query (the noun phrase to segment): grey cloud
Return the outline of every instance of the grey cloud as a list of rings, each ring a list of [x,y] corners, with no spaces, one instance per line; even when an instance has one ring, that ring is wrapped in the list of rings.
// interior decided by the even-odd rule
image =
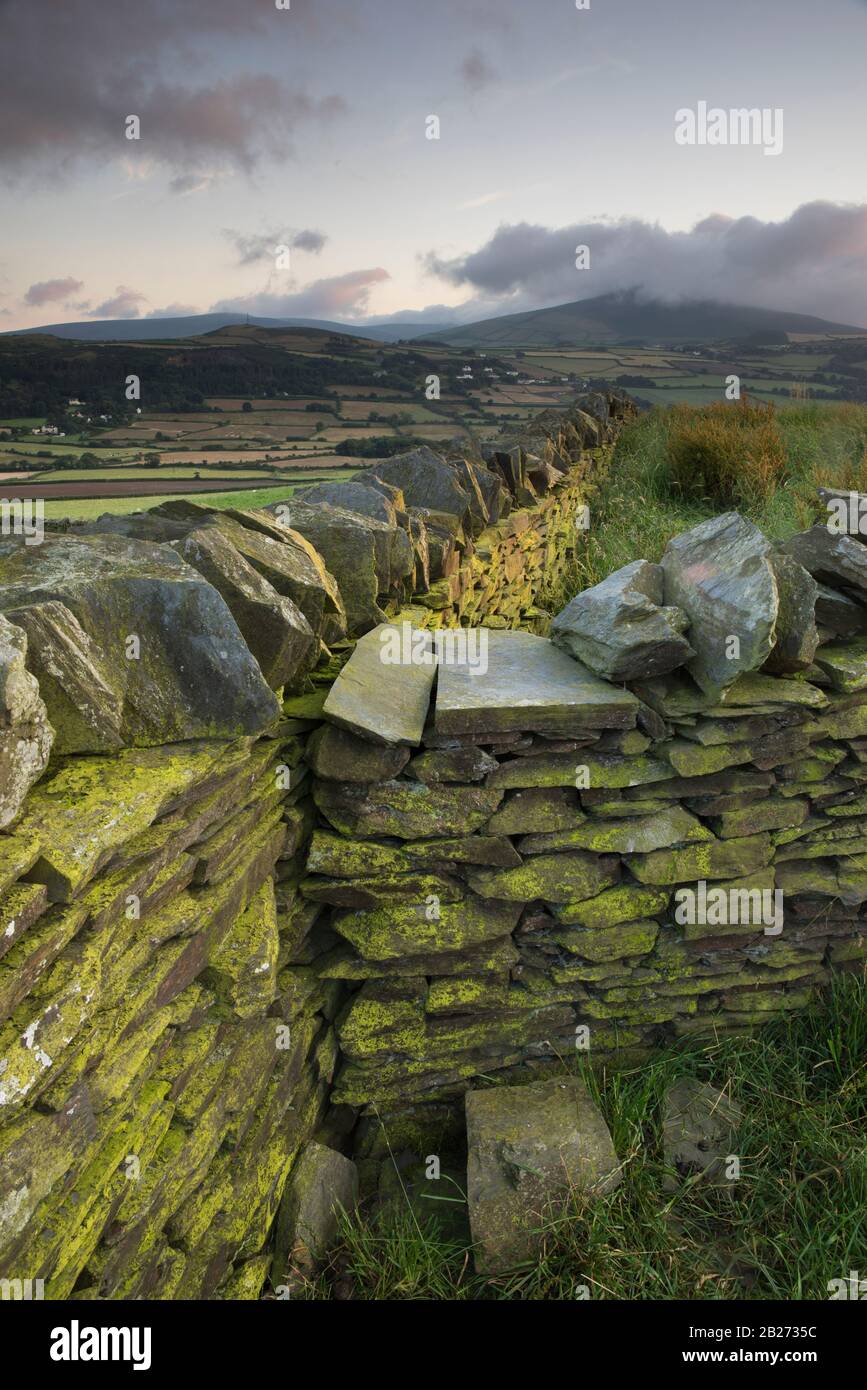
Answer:
[[[276,76],[264,66],[272,49],[285,43],[291,59],[293,38],[280,11],[235,0],[60,0],[6,0],[2,8],[7,68],[0,90],[0,164],[9,172],[55,168],[80,157],[143,154],[175,172],[174,192],[192,191],[194,177],[216,157],[236,168],[251,170],[263,156],[283,161],[293,153],[296,132],[312,124],[328,122],[346,109],[340,94],[312,95],[305,71],[295,78]],[[308,3],[292,5],[292,22],[312,31],[317,27]],[[140,116],[143,131],[139,143],[124,139],[124,120],[130,113]],[[236,51],[231,75],[226,75],[226,48]],[[323,0],[330,13],[338,0]]]
[[[291,243],[292,247],[313,254],[319,254],[324,247],[328,239],[326,235],[314,229],[303,229],[296,234]]]
[[[252,313],[263,316],[278,317],[292,317],[357,318],[366,312],[371,291],[376,285],[390,279],[388,272],[381,267],[372,267],[314,281],[299,290],[290,292],[278,292],[269,287],[249,296],[225,299],[211,305],[211,312],[227,311]]]
[[[285,228],[248,234],[231,229],[225,229],[223,234],[233,245],[238,256],[237,265],[244,266],[266,262],[273,263],[277,247],[283,245],[306,252],[318,254],[329,240],[324,233],[313,229],[303,229],[296,231]]]
[[[802,205],[781,222],[765,222],[753,217],[730,218],[717,213],[704,219],[688,231],[672,231],[636,218],[575,224],[557,229],[529,223],[503,225],[477,250],[451,259],[429,252],[424,262],[428,271],[456,286],[469,287],[484,304],[505,313],[635,288],[647,296],[666,300],[711,298],[818,314],[850,322],[867,321],[867,204],[841,204],[819,201]],[[590,247],[590,269],[576,270],[576,248],[582,244]]]
[[[142,316],[149,319],[153,318],[174,317],[186,317],[198,314],[200,311],[196,306],[183,303],[174,302],[164,307],[155,309],[150,311]]]
[[[27,304],[33,306],[39,306],[52,302],[66,300],[70,295],[79,291],[83,288],[83,282],[73,277],[65,277],[35,283],[30,286],[24,295],[24,299]]]
[[[115,294],[92,309],[87,310],[87,316],[97,318],[135,318],[140,316],[140,305],[147,302],[147,297],[141,293],[128,287],[121,285],[116,288]]]
[[[496,79],[498,75],[478,48],[475,48],[465,57],[460,66],[460,74],[464,83],[472,90],[477,91],[487,86]]]

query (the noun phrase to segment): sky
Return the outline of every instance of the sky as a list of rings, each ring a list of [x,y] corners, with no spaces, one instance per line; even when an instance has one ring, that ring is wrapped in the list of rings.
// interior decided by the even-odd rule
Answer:
[[[469,0],[0,0],[5,72],[0,88],[0,330],[85,318],[125,318],[222,310],[342,320],[464,321],[629,289],[670,300],[703,297],[791,310],[867,326],[867,192],[864,151],[867,0],[585,0]],[[744,143],[728,113],[745,107],[765,112],[765,127]],[[701,144],[700,102],[723,115]]]

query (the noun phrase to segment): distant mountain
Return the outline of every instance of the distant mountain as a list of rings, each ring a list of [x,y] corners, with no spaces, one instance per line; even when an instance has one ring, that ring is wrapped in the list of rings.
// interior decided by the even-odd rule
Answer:
[[[670,303],[642,300],[632,291],[515,314],[499,316],[457,326],[412,321],[358,324],[306,318],[273,318],[233,313],[213,313],[181,317],[72,321],[13,331],[83,341],[141,341],[192,338],[242,324],[268,329],[307,329],[384,342],[422,340],[462,346],[562,348],[620,343],[681,344],[739,340],[784,341],[789,333],[864,334],[867,329],[794,313],[721,303],[713,300]]]
[[[181,317],[149,318],[123,320],[89,320],[50,324],[13,332],[48,334],[61,338],[83,341],[138,341],[187,338],[212,332],[223,327],[246,324],[266,328],[306,328],[387,342],[392,342],[438,332],[443,328],[442,324],[411,321],[376,324],[350,324],[307,318],[271,318],[235,313],[211,313]]]
[[[768,309],[726,304],[711,300],[671,303],[643,300],[631,292],[601,296],[543,309],[486,319],[424,335],[437,341],[460,346],[570,347],[619,343],[680,344],[751,339],[783,340],[787,333],[864,334],[867,329],[832,322],[816,317]]]

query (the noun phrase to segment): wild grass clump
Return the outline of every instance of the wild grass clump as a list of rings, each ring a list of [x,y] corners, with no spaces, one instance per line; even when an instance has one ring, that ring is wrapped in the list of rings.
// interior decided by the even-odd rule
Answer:
[[[597,583],[618,568],[638,558],[659,561],[669,539],[721,511],[735,508],[754,521],[771,538],[782,539],[817,522],[825,513],[816,490],[821,486],[867,491],[867,405],[797,402],[777,410],[745,401],[696,406],[657,407],[627,425],[620,434],[611,463],[590,505],[590,530],[580,536],[573,561],[553,592],[545,596],[545,607],[555,614],[578,592]]]
[[[736,403],[718,402],[699,410],[686,406],[674,406],[666,418],[668,436],[667,449],[670,483],[672,490],[693,501],[706,501],[719,508],[754,507],[765,502],[787,475],[787,457],[773,403],[754,403],[746,396]]]

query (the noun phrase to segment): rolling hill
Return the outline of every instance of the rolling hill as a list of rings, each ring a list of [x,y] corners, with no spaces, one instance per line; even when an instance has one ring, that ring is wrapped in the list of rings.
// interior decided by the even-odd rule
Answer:
[[[686,301],[671,304],[641,299],[633,292],[606,295],[547,308],[482,320],[425,335],[437,341],[458,346],[570,347],[631,342],[646,344],[678,344],[755,339],[756,335],[813,334],[863,334],[867,330],[807,315],[707,301]]]
[[[439,332],[443,325],[418,323],[414,321],[379,324],[350,324],[307,318],[273,318],[234,313],[209,313],[180,317],[74,321],[44,325],[33,328],[14,330],[16,334],[47,334],[57,338],[85,341],[127,341],[170,340],[200,336],[228,326],[245,325],[266,328],[307,328],[388,342]]]

